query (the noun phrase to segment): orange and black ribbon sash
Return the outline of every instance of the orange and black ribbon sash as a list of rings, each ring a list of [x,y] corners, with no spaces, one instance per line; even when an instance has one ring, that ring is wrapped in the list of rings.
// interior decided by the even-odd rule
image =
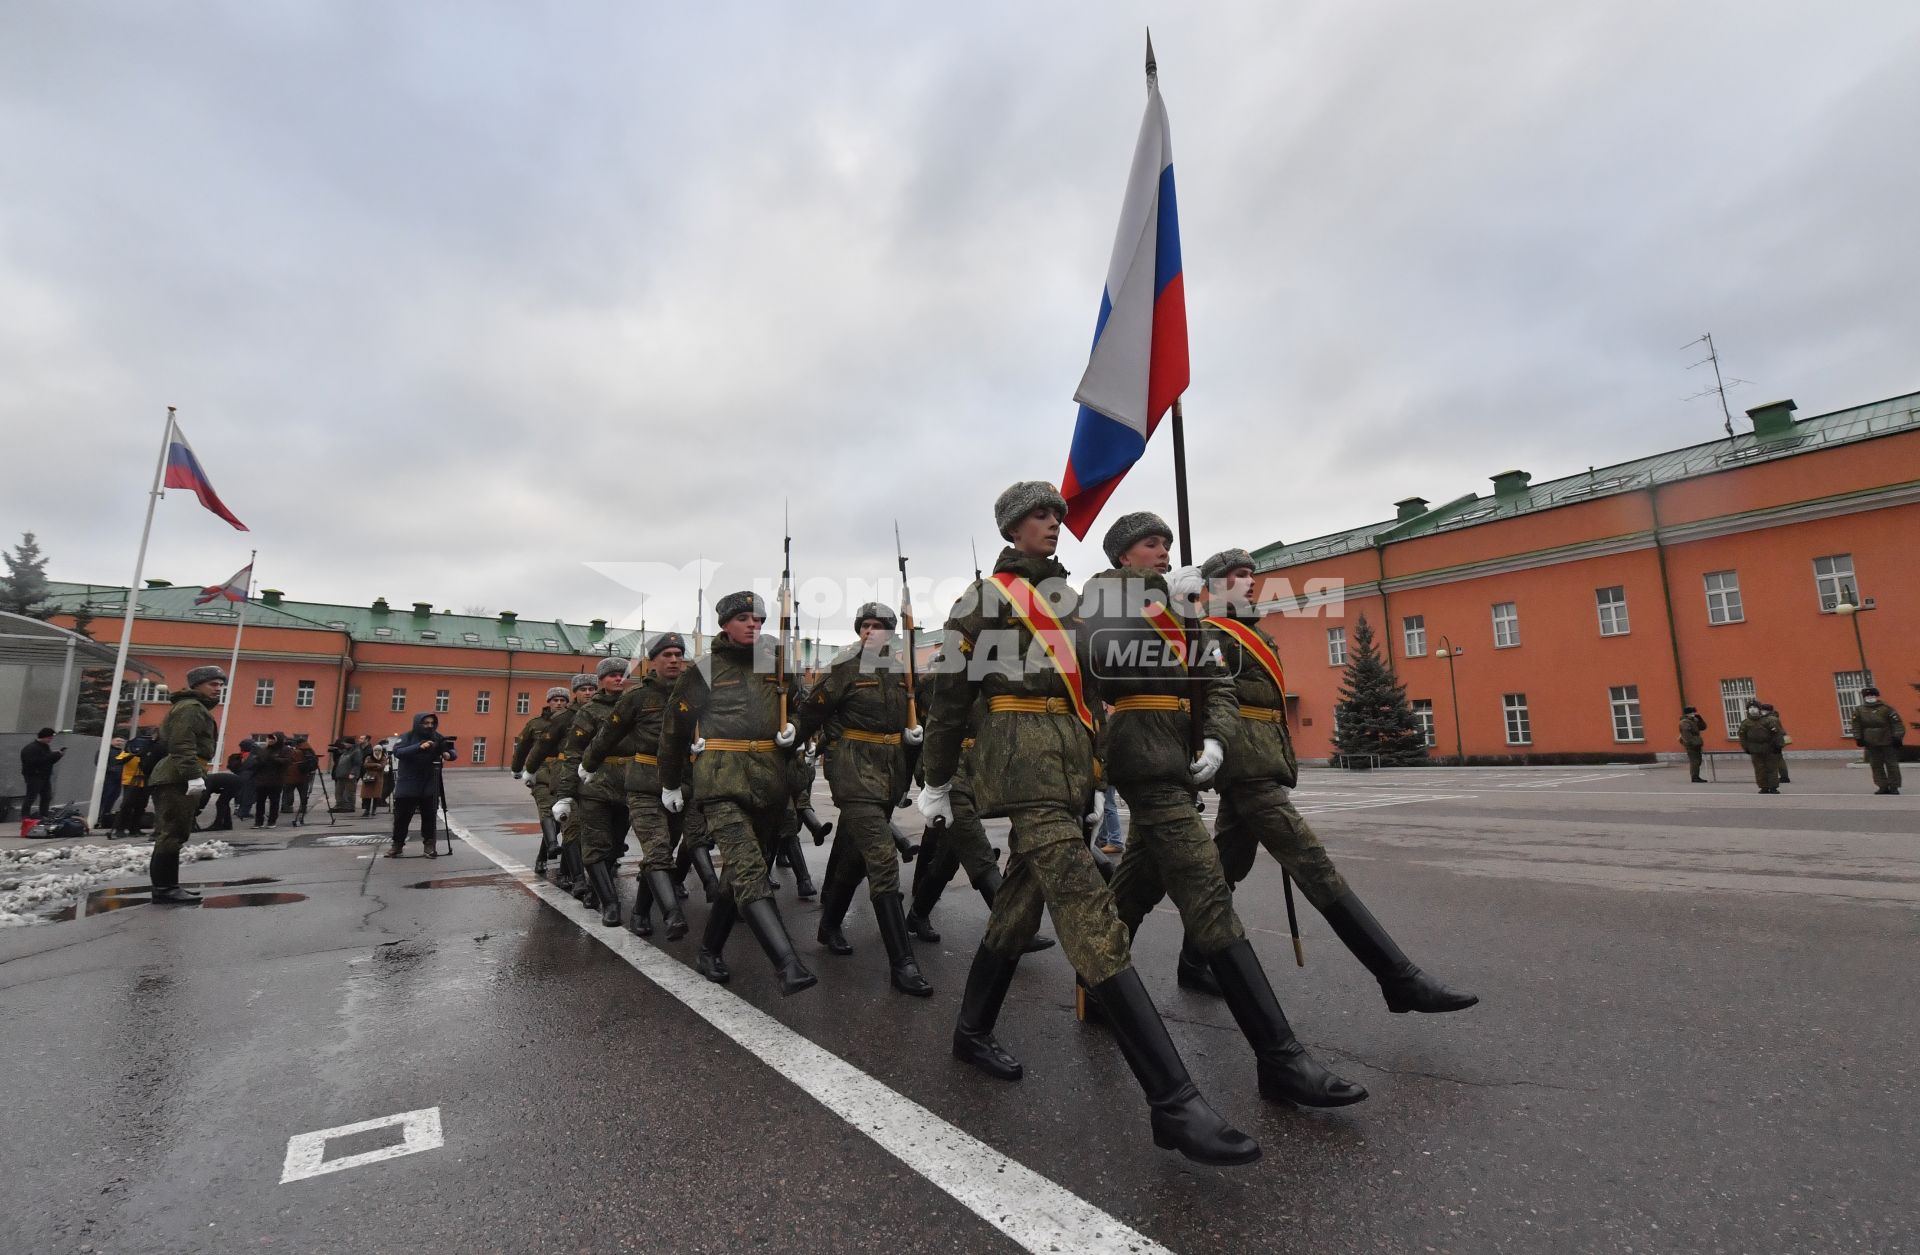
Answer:
[[[1230,636],[1263,666],[1275,683],[1284,699],[1287,692],[1282,664],[1277,654],[1254,629],[1231,618],[1219,617],[1209,617],[1203,621]]]
[[[1068,691],[1075,714],[1090,733],[1096,724],[1084,693],[1084,679],[1079,669],[1071,635],[1030,582],[1012,572],[997,572],[989,578],[1002,591],[1018,619],[1040,643]]]
[[[1191,662],[1189,637],[1186,627],[1165,603],[1149,601],[1144,611],[1144,616],[1148,622],[1168,645],[1172,656],[1184,670]]]

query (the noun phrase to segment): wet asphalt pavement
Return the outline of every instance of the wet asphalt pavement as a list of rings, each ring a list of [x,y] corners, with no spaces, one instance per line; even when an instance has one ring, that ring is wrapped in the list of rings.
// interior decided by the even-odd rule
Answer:
[[[1920,797],[1873,797],[1862,770],[1805,762],[1779,799],[1734,782],[1690,787],[1679,769],[1312,772],[1298,798],[1352,884],[1418,963],[1483,1000],[1451,1017],[1396,1016],[1303,900],[1308,968],[1293,966],[1276,868],[1265,859],[1237,901],[1289,1015],[1310,1048],[1373,1095],[1352,1109],[1310,1114],[1261,1103],[1247,1052],[1224,1005],[1174,986],[1177,917],[1157,914],[1138,938],[1136,959],[1204,1093],[1266,1148],[1252,1169],[1202,1169],[1153,1147],[1139,1094],[1107,1033],[1073,1021],[1071,973],[1057,949],[1023,961],[997,1035],[1028,1067],[1020,1085],[999,1084],[950,1061],[946,1041],[985,908],[957,881],[935,917],[944,942],[918,948],[934,999],[895,995],[865,900],[848,916],[853,958],[824,954],[784,872],[781,907],[820,986],[784,1001],[744,927],[730,942],[731,993],[980,1141],[1173,1251],[1892,1251],[1918,1248],[1916,1182]],[[1020,1246],[597,941],[597,919],[545,903],[463,840],[448,859],[369,860],[342,826],[237,833],[238,856],[188,867],[189,879],[271,881],[207,890],[262,901],[168,909],[101,894],[85,919],[0,933],[0,1033],[9,1126],[0,1143],[0,1251],[1003,1251]],[[443,1146],[281,1184],[289,1139],[301,1133],[437,1107]],[[532,860],[526,792],[503,776],[456,774],[449,784],[458,821],[511,859]],[[705,907],[695,886],[689,939],[657,949],[690,965]],[[398,1142],[385,1130],[335,1140],[329,1159]]]

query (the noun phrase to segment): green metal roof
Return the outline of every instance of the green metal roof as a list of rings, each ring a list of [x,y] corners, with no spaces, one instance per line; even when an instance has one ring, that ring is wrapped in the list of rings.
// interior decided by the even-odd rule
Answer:
[[[1471,493],[1406,520],[1392,519],[1289,544],[1277,542],[1252,551],[1258,570],[1269,570],[1294,566],[1424,534],[1454,530],[1602,497],[1640,490],[1652,484],[1667,483],[1920,428],[1920,392],[1794,421],[1784,433],[1767,439],[1749,432],[1537,484],[1512,495],[1481,496]]]

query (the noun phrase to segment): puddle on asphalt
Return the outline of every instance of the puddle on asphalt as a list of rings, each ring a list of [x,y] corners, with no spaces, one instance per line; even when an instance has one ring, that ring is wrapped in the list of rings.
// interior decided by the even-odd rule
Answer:
[[[293,903],[307,900],[307,894],[284,893],[249,893],[224,895],[202,898],[201,907],[208,909],[220,909],[267,906]]]
[[[91,890],[87,894],[84,914],[89,916],[151,903],[152,885],[115,886]],[[252,886],[279,883],[279,877],[256,876],[230,880],[185,882],[185,887],[196,890]],[[78,917],[79,912],[70,907],[52,917],[56,921],[72,920]]]
[[[416,889],[432,889],[499,886],[517,886],[517,880],[503,873],[494,872],[444,878],[432,879],[409,883],[406,887]]]

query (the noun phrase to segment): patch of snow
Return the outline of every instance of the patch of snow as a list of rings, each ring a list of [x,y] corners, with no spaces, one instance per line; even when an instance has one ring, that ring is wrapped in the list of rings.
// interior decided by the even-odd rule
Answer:
[[[0,927],[21,926],[47,922],[56,912],[72,903],[94,886],[147,868],[153,848],[152,843],[111,845],[83,844],[0,851]],[[181,852],[182,863],[215,859],[233,855],[233,847],[220,839],[188,844]]]

